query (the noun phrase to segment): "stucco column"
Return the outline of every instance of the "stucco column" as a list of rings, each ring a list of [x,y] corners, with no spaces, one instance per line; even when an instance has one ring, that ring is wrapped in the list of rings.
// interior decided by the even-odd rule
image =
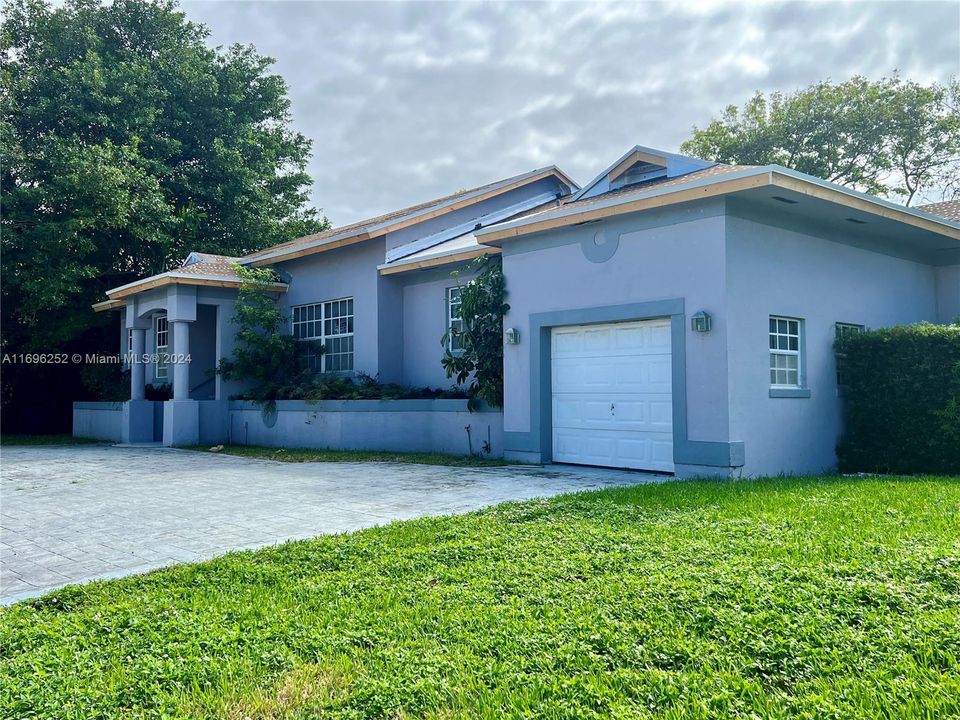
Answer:
[[[189,362],[170,362],[173,370],[173,400],[189,400]],[[185,321],[174,321],[170,323],[173,327],[173,345],[172,352],[176,355],[178,360],[184,360],[189,354],[189,323]]]
[[[133,357],[130,358],[131,382],[131,400],[141,400],[145,399],[145,365],[142,360],[142,357],[145,352],[145,329],[132,328],[132,353]]]

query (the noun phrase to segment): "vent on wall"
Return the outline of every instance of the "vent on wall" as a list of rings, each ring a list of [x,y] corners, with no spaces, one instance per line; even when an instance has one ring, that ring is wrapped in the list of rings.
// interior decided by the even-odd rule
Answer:
[[[863,225],[867,224],[867,222],[863,220],[852,218],[845,218],[846,221],[854,224]]]
[[[785,197],[779,196],[772,196],[772,199],[786,204],[798,204],[798,201],[790,199]]]

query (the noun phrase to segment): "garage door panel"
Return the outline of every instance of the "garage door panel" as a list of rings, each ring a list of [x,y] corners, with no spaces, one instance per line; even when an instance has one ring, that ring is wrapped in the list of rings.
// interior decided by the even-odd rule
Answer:
[[[660,432],[670,432],[672,428],[672,404],[668,394],[645,396],[641,395],[629,396],[620,396],[614,402],[614,409],[611,413],[611,402],[608,395],[583,395],[555,396],[553,404],[553,427],[624,430]]]
[[[562,328],[553,330],[551,371],[552,389],[553,456],[556,461],[606,466],[669,471],[673,470],[671,323],[665,319],[660,320]]]

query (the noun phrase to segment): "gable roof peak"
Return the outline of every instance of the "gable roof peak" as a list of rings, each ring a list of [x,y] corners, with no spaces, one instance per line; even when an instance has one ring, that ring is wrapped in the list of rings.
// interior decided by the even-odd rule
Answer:
[[[591,197],[622,187],[654,178],[669,178],[676,177],[714,166],[715,162],[664,151],[646,146],[635,145],[586,185],[572,197],[573,201]]]

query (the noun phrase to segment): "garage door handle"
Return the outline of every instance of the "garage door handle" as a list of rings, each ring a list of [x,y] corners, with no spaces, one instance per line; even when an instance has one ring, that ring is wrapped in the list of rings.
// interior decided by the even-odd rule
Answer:
[[[610,414],[613,415],[615,414],[615,404],[613,403],[611,403],[610,408]]]

